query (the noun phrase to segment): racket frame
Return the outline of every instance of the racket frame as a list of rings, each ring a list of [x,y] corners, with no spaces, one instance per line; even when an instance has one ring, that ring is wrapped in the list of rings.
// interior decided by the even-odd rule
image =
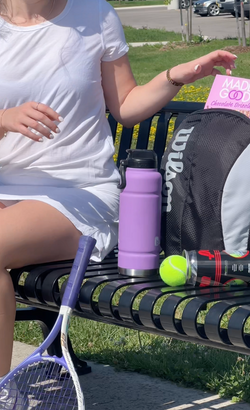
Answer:
[[[80,384],[78,376],[75,370],[74,365],[70,356],[68,348],[68,329],[71,315],[75,306],[80,289],[89,261],[92,252],[96,242],[93,238],[86,236],[80,236],[79,245],[77,253],[75,257],[65,290],[57,319],[51,331],[47,337],[39,347],[21,363],[14,369],[7,374],[0,382],[0,390],[6,386],[13,378],[25,368],[35,363],[42,362],[52,362],[57,363],[65,368],[69,373],[72,378],[76,392],[78,404],[78,410],[85,410],[84,396]],[[54,341],[61,330],[61,337],[60,337],[62,352],[62,357],[58,358],[57,356],[43,355],[43,354]]]

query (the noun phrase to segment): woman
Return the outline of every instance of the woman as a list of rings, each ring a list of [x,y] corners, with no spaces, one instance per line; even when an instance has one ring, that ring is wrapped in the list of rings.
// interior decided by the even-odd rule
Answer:
[[[235,56],[225,51],[216,51],[189,63],[182,64],[160,74],[144,86],[137,86],[129,64],[127,55],[128,49],[120,22],[112,7],[104,0],[1,0],[0,21],[0,204],[0,379],[10,370],[15,312],[15,301],[12,283],[7,270],[26,265],[74,258],[81,234],[92,235],[98,241],[92,256],[94,260],[102,260],[117,242],[117,228],[119,191],[117,187],[119,175],[112,158],[114,151],[111,134],[105,115],[106,104],[116,119],[128,128],[153,114],[171,100],[181,87],[205,76],[218,74],[217,66],[224,67],[228,75],[234,67]],[[12,410],[17,397],[10,397],[7,391],[0,398],[0,407]],[[21,400],[15,409],[22,410]]]

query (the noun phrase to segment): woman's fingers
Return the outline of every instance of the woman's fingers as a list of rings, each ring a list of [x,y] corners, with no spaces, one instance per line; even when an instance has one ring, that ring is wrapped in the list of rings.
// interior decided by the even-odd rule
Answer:
[[[41,135],[37,135],[30,130],[29,128],[24,125],[21,125],[19,131],[21,134],[37,142],[42,142],[43,140],[42,136]]]
[[[228,76],[232,74],[231,70],[236,68],[235,63],[237,56],[229,52],[222,50],[217,50],[187,63],[181,64],[172,68],[171,71],[172,77],[174,81],[179,82],[186,84],[192,83],[195,81],[203,78],[210,75],[214,76],[221,73],[219,69],[217,69],[221,67],[225,69]]]
[[[219,69],[213,68],[211,75],[215,77],[218,73],[220,76],[221,72],[218,70]],[[230,73],[227,75],[230,75],[231,71],[230,69]]]
[[[35,112],[33,109],[31,116],[32,114],[32,119],[36,120],[36,122],[43,124],[49,131],[50,132],[59,133],[60,131],[56,123],[54,122],[47,116],[41,112],[35,110]],[[33,126],[32,128],[34,128]],[[37,129],[36,127],[35,129]],[[45,136],[47,136],[46,134]]]
[[[50,107],[42,103],[38,102],[39,103],[33,102],[32,101],[31,106],[32,110],[29,111],[29,114],[30,118],[34,119],[38,122],[42,124],[50,130],[50,132],[58,133],[61,131],[60,130],[55,122],[62,122],[63,118],[55,111]],[[48,136],[46,132],[41,132],[43,135]],[[37,130],[37,126],[35,127],[31,127]],[[39,129],[42,130],[40,126],[38,126]]]
[[[226,71],[227,76],[232,74],[232,69],[236,68],[234,61],[236,58],[236,56],[232,58],[233,55],[229,53],[225,55],[222,55],[218,53],[211,53],[197,60],[193,61],[193,70],[194,76],[191,82],[196,80],[210,75],[214,76],[221,73],[217,67],[223,67]]]
[[[30,118],[27,118],[23,125],[30,129],[34,134],[39,133],[41,138],[43,136],[49,139],[52,139],[53,137],[52,133],[51,135],[51,130],[47,127],[35,120]]]
[[[234,61],[229,62],[225,60],[217,60],[214,64],[214,66],[221,66],[225,68],[226,69],[232,69],[236,68],[236,66],[234,62]]]
[[[211,67],[213,68],[217,66],[218,67],[222,67],[226,69],[231,69],[236,68],[235,63],[236,58],[237,60],[237,56],[226,51],[222,50],[217,50],[206,55],[197,60],[197,64],[202,64],[200,65],[208,68]]]
[[[51,140],[55,136],[51,133],[60,133],[60,128],[59,130],[57,123],[63,121],[63,119],[58,113],[48,106],[42,103],[32,101],[22,104],[21,106],[10,108],[4,111],[4,115],[2,115],[2,127],[5,131],[18,132],[31,139],[35,141],[42,141],[43,136]]]
[[[44,114],[50,119],[53,121],[61,122],[63,119],[59,114],[50,107],[42,103],[38,102],[39,103],[33,102],[32,104],[32,108],[33,108],[38,112],[40,112]]]
[[[234,61],[238,58],[237,57],[236,55],[231,53],[224,50],[218,50],[206,55],[208,56],[214,60],[214,65],[216,62],[217,61],[224,61],[230,64],[235,62]]]

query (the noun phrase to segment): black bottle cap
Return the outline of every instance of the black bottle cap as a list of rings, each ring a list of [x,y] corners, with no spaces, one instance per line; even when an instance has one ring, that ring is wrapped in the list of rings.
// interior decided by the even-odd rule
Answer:
[[[121,180],[119,184],[118,183],[118,188],[123,189],[125,188],[126,184],[126,168],[130,168],[151,169],[157,169],[158,167],[157,155],[156,154],[153,150],[133,149],[128,149],[126,152],[129,154],[125,160],[121,160],[120,165],[119,172],[120,170]]]
[[[158,167],[157,155],[156,154],[153,150],[135,149],[128,149],[127,151],[128,155],[125,161],[125,163],[126,167],[133,168],[155,169],[159,168]]]

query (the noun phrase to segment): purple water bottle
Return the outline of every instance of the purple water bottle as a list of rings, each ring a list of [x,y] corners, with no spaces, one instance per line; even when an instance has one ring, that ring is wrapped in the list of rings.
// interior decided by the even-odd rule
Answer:
[[[160,238],[161,196],[162,178],[157,166],[157,157],[154,151],[134,149],[127,150],[128,155],[126,159],[121,161],[120,166],[121,182],[119,186],[122,190],[120,197],[119,222],[118,253],[118,263],[119,273],[134,277],[145,277],[156,274],[159,268]]]

